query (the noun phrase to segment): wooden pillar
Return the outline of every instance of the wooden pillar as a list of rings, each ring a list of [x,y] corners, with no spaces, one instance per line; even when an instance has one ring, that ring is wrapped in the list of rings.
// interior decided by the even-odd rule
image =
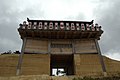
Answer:
[[[75,44],[75,40],[72,40],[72,47],[73,53],[72,51],[73,55],[72,53],[73,59],[72,57],[73,61],[73,74],[76,74],[76,69],[75,56],[76,51]]]
[[[51,40],[49,38],[48,43],[48,53],[51,53]]]
[[[103,55],[102,57],[101,53],[98,41],[99,40],[95,39],[96,48],[98,52],[100,61],[102,68],[104,76],[107,76],[105,64],[103,59]]]
[[[76,41],[72,40],[72,52],[73,54],[76,53],[75,48],[75,42]]]
[[[17,68],[16,75],[20,75],[21,73],[21,68],[23,57],[24,52],[26,43],[26,38],[23,38],[23,42],[20,55],[19,54],[19,58]]]
[[[48,39],[48,52],[50,60],[50,64],[48,65],[50,65],[49,69],[50,67],[50,71],[49,75],[52,75],[52,68],[51,63],[52,65],[51,60],[51,53],[50,55],[51,51],[51,41],[52,40]]]

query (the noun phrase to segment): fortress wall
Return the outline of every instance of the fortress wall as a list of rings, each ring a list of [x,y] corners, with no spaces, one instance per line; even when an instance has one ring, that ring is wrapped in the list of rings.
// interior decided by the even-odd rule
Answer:
[[[72,52],[72,47],[64,47],[64,44],[72,44],[72,41],[70,40],[53,40],[52,39],[51,44],[63,44],[63,47],[57,47],[51,48],[51,53],[54,54],[71,54]]]
[[[102,69],[99,59],[99,56],[96,54],[74,54],[74,58],[75,72],[76,75],[84,76],[91,75],[101,75]]]
[[[16,71],[18,62],[18,54],[2,54],[4,55],[0,55],[0,76],[12,76],[16,75]]]
[[[99,55],[97,54],[74,54],[74,58],[75,72],[76,75],[82,75],[80,76],[85,75],[83,76],[91,75],[95,75],[99,76],[103,75],[103,73],[99,58]],[[103,56],[104,62],[106,67],[106,71],[108,75],[108,76],[117,75],[120,73],[120,61],[113,60],[107,57]]]
[[[75,44],[76,53],[97,53],[97,52],[94,40],[77,40],[76,39]]]
[[[30,39],[27,39],[26,45],[25,48],[25,52],[32,53],[40,53],[38,52],[43,53],[47,53],[48,51],[48,41],[46,40]],[[76,53],[97,53],[97,50],[96,49],[94,40],[90,40],[82,39],[80,40],[75,40],[75,47]],[[61,52],[68,53],[72,53],[72,48],[68,48],[64,47],[66,48],[51,48],[51,53],[63,53]],[[51,44],[72,44],[72,41],[70,40],[53,40],[52,39]]]
[[[107,57],[104,57],[104,61],[105,61],[106,68],[108,75],[109,75],[112,76],[110,75],[120,74],[120,61],[113,60]]]
[[[21,69],[22,73],[21,71],[21,75],[40,75],[45,74],[49,75],[50,73],[50,59],[49,54],[24,54],[23,59],[23,61]],[[17,54],[2,54],[4,55],[0,55],[0,76],[15,76],[16,74],[17,67],[19,55]]]
[[[21,72],[22,70],[22,75],[44,75],[42,74],[49,75],[50,73],[50,55],[48,54],[24,54],[23,59],[22,67],[21,70],[22,68]],[[98,54],[74,54],[74,63],[75,75],[86,76],[91,75],[95,75],[99,76],[102,75],[102,68],[100,63]],[[4,55],[0,55],[0,76],[14,76],[16,75],[16,71],[18,62],[18,59],[19,55],[17,54],[2,54]],[[120,61],[113,60],[108,58],[104,56],[103,57],[103,58],[105,62],[107,72],[108,76],[111,75],[109,76],[120,73]]]
[[[41,75],[45,74],[49,75],[50,73],[50,58],[49,54],[24,54],[22,68],[22,73],[20,74],[25,75]]]
[[[31,39],[27,39],[25,48],[25,52],[38,53],[40,52],[43,53],[41,52],[46,53],[48,52],[48,41],[47,40],[43,40]]]

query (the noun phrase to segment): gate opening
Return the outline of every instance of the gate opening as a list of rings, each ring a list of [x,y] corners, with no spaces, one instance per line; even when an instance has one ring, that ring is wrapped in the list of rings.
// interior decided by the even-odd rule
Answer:
[[[51,66],[50,65],[51,71],[50,69],[51,76],[61,76],[70,75],[74,75],[74,66],[73,55],[72,54],[70,55],[65,55],[61,54],[63,55],[53,54],[51,56],[51,64],[50,62]]]

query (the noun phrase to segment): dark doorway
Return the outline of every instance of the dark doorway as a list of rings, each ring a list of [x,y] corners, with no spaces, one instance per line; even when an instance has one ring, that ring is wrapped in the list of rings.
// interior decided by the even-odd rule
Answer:
[[[51,67],[50,65],[51,71],[50,69],[51,73],[52,76],[56,76],[69,75],[74,75],[74,66],[73,55],[71,54],[67,55],[61,54],[63,55],[57,54],[51,54],[51,64],[50,62]]]

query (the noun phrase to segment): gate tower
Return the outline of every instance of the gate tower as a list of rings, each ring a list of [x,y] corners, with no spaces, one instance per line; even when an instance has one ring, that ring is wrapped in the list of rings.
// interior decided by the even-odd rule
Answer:
[[[18,63],[16,75],[25,74],[37,74],[42,75],[40,74],[54,75],[58,75],[61,73],[60,72],[65,74],[68,75],[81,75],[103,73],[105,76],[106,74],[106,69],[101,53],[98,42],[99,39],[100,41],[100,37],[103,32],[103,30],[101,30],[101,26],[100,26],[97,24],[94,25],[93,20],[91,21],[74,21],[54,20],[31,20],[28,18],[27,17],[27,22],[25,21],[22,23],[18,29],[20,35],[23,42],[21,52]],[[29,57],[29,61],[27,63],[27,61]],[[54,73],[55,71],[53,70],[56,70],[56,73]]]

